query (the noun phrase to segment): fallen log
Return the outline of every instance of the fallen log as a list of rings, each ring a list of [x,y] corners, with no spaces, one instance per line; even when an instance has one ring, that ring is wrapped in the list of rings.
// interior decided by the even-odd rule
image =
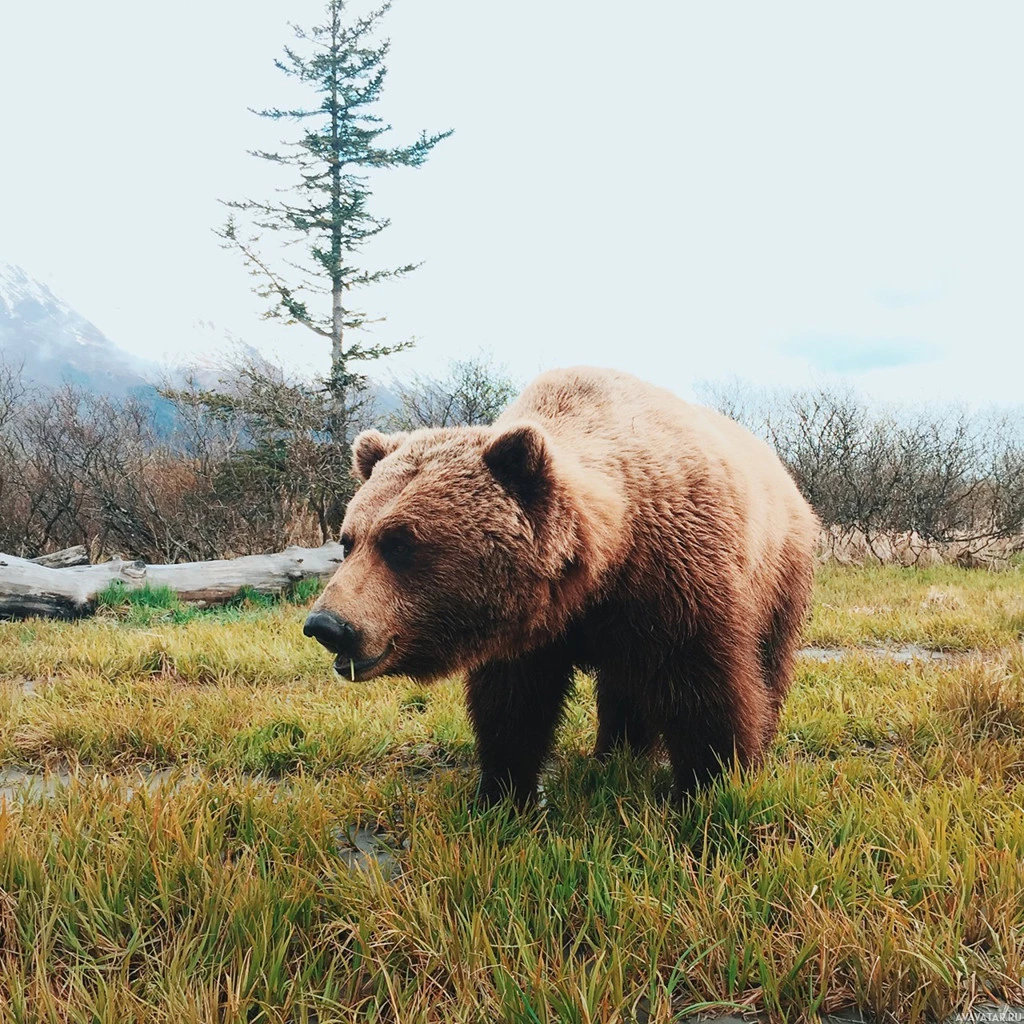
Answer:
[[[343,547],[334,541],[317,548],[290,547],[276,554],[244,556],[232,559],[146,566],[147,580],[152,587],[165,586],[176,592],[181,599],[189,602],[220,603],[233,597],[246,586],[260,593],[280,593],[293,583],[309,578],[326,578],[333,575],[343,559]]]
[[[33,563],[51,568],[64,568],[87,565],[91,562],[85,545],[77,545],[30,559]]]
[[[229,600],[246,587],[261,593],[279,593],[301,579],[330,577],[337,568],[343,557],[341,544],[330,542],[319,548],[291,547],[279,553],[202,562],[155,565],[114,559],[105,563],[61,569],[50,568],[25,559],[0,554],[0,618],[23,618],[33,616],[71,618],[89,614],[94,610],[97,595],[115,580],[131,590],[146,586],[171,588],[183,601],[213,604]]]
[[[96,595],[115,580],[130,588],[144,585],[146,566],[141,562],[125,562],[119,559],[93,566],[64,569],[55,569],[13,556],[0,554],[0,618],[23,618],[32,616],[70,618],[90,613],[94,607]]]

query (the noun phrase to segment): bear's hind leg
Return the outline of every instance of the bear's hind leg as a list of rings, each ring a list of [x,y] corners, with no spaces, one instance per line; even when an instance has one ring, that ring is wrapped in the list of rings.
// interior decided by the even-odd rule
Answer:
[[[792,680],[796,653],[800,640],[800,635],[810,601],[813,580],[811,567],[794,562],[792,567],[783,575],[782,586],[761,641],[759,652],[767,685],[775,712],[776,722]]]
[[[478,800],[486,806],[510,795],[521,808],[535,799],[540,768],[551,749],[566,697],[572,685],[573,665],[567,654],[559,649],[545,649],[513,662],[495,662],[469,673],[466,684],[468,711],[476,735],[481,774]]]
[[[596,671],[595,676],[595,688],[598,718],[598,730],[594,756],[602,760],[607,759],[615,749],[628,749],[638,757],[649,753],[655,741],[655,734],[649,727],[647,717],[638,703],[635,695],[631,696],[620,686],[610,680],[608,671]]]
[[[734,642],[727,645],[712,645],[695,640],[687,645],[685,656],[675,664],[668,666],[662,732],[672,766],[678,796],[683,797],[711,779],[735,760],[745,767],[757,761],[773,733],[774,711],[764,683],[754,642]]]

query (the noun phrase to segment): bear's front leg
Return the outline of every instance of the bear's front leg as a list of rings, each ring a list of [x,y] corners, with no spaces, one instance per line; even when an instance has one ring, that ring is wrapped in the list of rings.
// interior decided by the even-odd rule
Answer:
[[[573,677],[573,665],[566,652],[558,648],[547,648],[514,661],[493,662],[469,673],[466,684],[468,710],[476,736],[481,774],[478,801],[486,806],[510,795],[521,809],[535,799],[540,768],[551,749],[555,733]]]

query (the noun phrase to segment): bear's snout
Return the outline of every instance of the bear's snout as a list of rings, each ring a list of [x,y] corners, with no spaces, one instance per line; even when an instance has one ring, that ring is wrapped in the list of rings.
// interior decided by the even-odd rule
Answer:
[[[304,635],[315,639],[330,652],[343,658],[355,658],[358,654],[358,638],[355,628],[334,612],[321,610],[312,612],[305,621],[303,629]]]

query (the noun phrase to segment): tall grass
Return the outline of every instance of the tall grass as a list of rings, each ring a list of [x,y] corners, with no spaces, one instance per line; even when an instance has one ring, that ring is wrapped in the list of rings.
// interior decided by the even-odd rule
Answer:
[[[581,676],[544,781],[547,808],[533,815],[473,811],[474,753],[457,680],[426,689],[400,678],[352,686],[327,675],[327,658],[300,636],[301,609],[285,604],[140,624],[125,608],[90,622],[0,624],[0,765],[71,770],[71,781],[34,797],[0,796],[0,1022],[286,1022],[368,1021],[667,1022],[703,1008],[738,1008],[793,1022],[848,1005],[913,1024],[942,1017],[987,997],[1024,1001],[1024,656],[1018,619],[1021,576],[945,571],[829,570],[823,573],[810,636],[840,644],[981,641],[981,649],[950,661],[900,663],[857,651],[836,662],[801,661],[778,739],[765,763],[751,772],[730,772],[681,809],[668,802],[668,766],[620,757],[603,766],[587,757],[595,733],[591,683]],[[391,852],[397,871],[347,856],[356,829]],[[126,769],[168,769],[148,786],[129,781]]]

